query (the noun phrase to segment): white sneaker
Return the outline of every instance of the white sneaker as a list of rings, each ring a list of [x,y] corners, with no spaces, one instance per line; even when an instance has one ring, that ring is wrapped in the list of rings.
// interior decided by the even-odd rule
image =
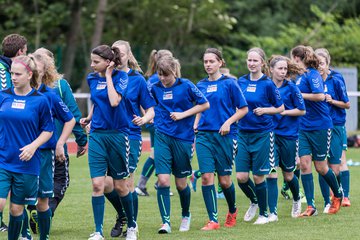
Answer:
[[[260,215],[259,216],[255,222],[254,223],[254,224],[259,225],[265,224],[269,223],[269,221],[268,217],[267,217]]]
[[[159,234],[164,234],[171,233],[171,228],[169,224],[167,223],[164,224],[163,223],[161,227],[158,231]]]
[[[180,224],[179,231],[182,232],[189,231],[190,229],[191,218],[191,214],[190,213],[189,217],[182,217],[181,226]]]
[[[103,240],[105,239],[101,234],[100,232],[95,232],[89,235],[91,236],[87,239],[90,240]]]
[[[138,228],[137,223],[135,227],[128,228],[127,231],[126,240],[137,240],[138,238]]]
[[[247,211],[244,216],[244,221],[247,222],[251,221],[255,216],[258,208],[258,204],[251,203]]]
[[[278,221],[278,217],[277,214],[273,213],[270,213],[268,217],[268,222],[277,222]]]
[[[26,237],[21,237],[17,240],[33,240],[32,236],[31,239],[30,239]]]
[[[293,201],[292,212],[291,210],[291,215],[293,218],[297,218],[301,213],[301,202],[302,202],[300,198],[298,201]]]
[[[326,204],[324,208],[323,213],[328,214],[329,212],[329,210],[331,206],[331,204],[327,203],[329,204]]]

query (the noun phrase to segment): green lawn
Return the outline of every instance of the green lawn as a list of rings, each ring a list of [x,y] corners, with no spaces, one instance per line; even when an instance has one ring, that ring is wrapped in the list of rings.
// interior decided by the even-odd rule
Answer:
[[[192,200],[191,204],[192,220],[191,231],[184,233],[178,232],[180,220],[180,205],[178,195],[174,186],[172,186],[175,196],[171,198],[172,210],[172,233],[168,235],[157,235],[157,230],[160,226],[161,222],[156,199],[156,193],[153,187],[155,177],[151,179],[148,186],[150,197],[139,197],[139,212],[138,223],[140,231],[140,239],[241,239],[321,239],[360,239],[360,206],[359,202],[360,190],[360,167],[351,167],[351,200],[352,206],[348,208],[342,208],[340,212],[334,216],[322,214],[323,202],[319,188],[316,181],[315,191],[319,215],[306,219],[293,219],[290,215],[292,201],[283,199],[280,195],[278,204],[279,222],[260,226],[256,226],[251,223],[244,223],[242,218],[249,204],[241,190],[237,187],[237,205],[239,209],[238,222],[236,227],[229,229],[222,227],[219,231],[205,232],[199,230],[206,222],[207,216],[201,192],[200,180],[198,184],[198,192],[192,192]],[[51,233],[51,239],[87,239],[89,234],[93,232],[94,228],[91,204],[91,184],[86,156],[79,159],[71,157],[71,183],[65,198],[58,209],[54,218]],[[104,224],[104,234],[107,239],[111,239],[110,231],[115,221],[116,213],[107,202]],[[225,200],[219,200],[219,214],[220,224],[224,223],[227,208]],[[360,149],[350,149],[347,157],[360,162]],[[141,169],[147,154],[143,154],[139,165]],[[0,233],[0,239],[6,239],[6,233]],[[4,215],[6,222],[8,217],[8,209],[6,209]],[[197,166],[196,157],[193,162],[193,168]],[[282,180],[279,178],[279,187]],[[35,235],[33,239],[39,239]],[[302,208],[305,209],[305,203]]]

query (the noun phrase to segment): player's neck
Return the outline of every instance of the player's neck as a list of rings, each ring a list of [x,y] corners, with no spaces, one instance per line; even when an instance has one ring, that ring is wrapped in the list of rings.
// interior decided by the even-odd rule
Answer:
[[[15,94],[21,96],[25,96],[31,92],[32,90],[31,86],[23,86],[25,87],[18,88],[14,88],[14,90]]]
[[[210,81],[216,81],[217,80],[222,76],[220,72],[217,72],[211,75],[210,74],[208,78],[209,80]]]

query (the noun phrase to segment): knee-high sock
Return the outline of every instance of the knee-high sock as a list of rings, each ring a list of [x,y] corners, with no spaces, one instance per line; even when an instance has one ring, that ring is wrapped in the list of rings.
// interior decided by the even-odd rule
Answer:
[[[255,185],[257,200],[258,198],[259,210],[259,215],[265,216],[266,217],[268,216],[267,211],[267,184],[265,180],[264,182]]]
[[[50,207],[49,209],[43,212],[38,211],[38,220],[40,235],[40,240],[48,240],[50,232],[51,224],[52,215]]]
[[[230,187],[226,189],[223,189],[223,192],[227,202],[230,214],[231,213],[235,213],[236,211],[236,203],[235,188],[233,182]]]
[[[22,214],[19,216],[12,216],[11,213],[9,219],[8,236],[8,240],[18,240],[18,239],[20,235],[23,222],[23,214]]]
[[[325,205],[330,204],[330,188],[326,181],[325,180],[323,176],[320,175],[322,174],[318,174],[318,176],[319,184],[322,195],[324,199],[324,206],[327,206]]]
[[[350,183],[350,174],[349,170],[345,170],[347,171],[342,171],[341,174],[341,182],[343,190],[344,196],[345,197],[349,197]]]
[[[313,177],[312,173],[308,174],[302,174],[301,177],[302,182],[308,206],[311,206],[315,208],[314,195],[314,186]]]
[[[27,210],[24,207],[23,216],[23,224],[21,234],[22,237],[30,239],[31,237],[29,226],[29,219]]]
[[[267,178],[266,181],[267,181],[268,191],[268,204],[270,213],[274,213],[277,214],[277,210],[278,194],[277,178]]]
[[[251,181],[250,177],[246,183],[242,183],[238,182],[238,185],[240,188],[244,193],[250,200],[252,203],[256,204],[258,203],[258,199],[256,193],[255,186],[252,180]]]
[[[116,191],[114,189],[112,192],[108,193],[104,193],[105,196],[109,201],[115,209],[120,219],[121,218],[125,217],[125,215],[122,204],[121,205],[120,197]]]
[[[128,220],[128,222],[127,224],[129,228],[134,227],[136,227],[136,223],[134,218],[134,214],[132,193],[129,192],[129,194],[123,197],[120,197],[121,202],[123,206],[126,216]]]
[[[138,195],[135,191],[133,192],[132,193],[133,203],[134,219],[136,221],[137,221],[138,209]]]
[[[189,187],[188,185],[182,190],[178,190],[179,196],[180,196],[180,200],[182,211],[182,217],[189,217],[190,215],[190,210],[189,212],[191,197],[191,192]]]
[[[210,221],[218,222],[218,218],[217,203],[216,193],[215,186],[213,185],[209,185],[207,186],[202,186],[202,188],[203,198],[205,203],[209,218]]]
[[[170,187],[158,187],[157,192],[157,199],[160,212],[163,224],[168,223],[170,226]]]
[[[92,199],[92,206],[94,218],[95,227],[95,231],[101,233],[99,234],[103,235],[103,223],[105,207],[105,200],[104,195],[100,196],[93,196]]]
[[[325,180],[332,190],[334,194],[335,197],[340,198],[342,197],[342,193],[335,174],[332,170],[332,169],[329,168],[328,172],[324,175],[323,176]]]
[[[296,175],[294,175],[294,176],[288,183],[288,184],[293,196],[293,200],[296,201],[298,201],[300,199],[299,190],[299,181]]]

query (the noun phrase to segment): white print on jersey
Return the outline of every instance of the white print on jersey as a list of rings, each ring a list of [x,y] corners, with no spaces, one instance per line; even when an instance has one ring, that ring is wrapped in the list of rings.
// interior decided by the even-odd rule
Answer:
[[[98,82],[97,87],[96,85],[96,90],[101,90],[105,89],[107,85],[106,82]]]
[[[172,91],[166,91],[168,92],[164,92],[163,96],[163,100],[172,100],[173,99],[173,95]]]
[[[324,92],[327,93],[328,91],[327,85],[324,85]]]
[[[24,109],[26,105],[26,101],[24,100],[20,100],[14,99],[13,103],[12,104],[11,108],[18,109]]]
[[[315,88],[319,88],[320,86],[320,80],[317,78],[313,79],[312,80],[313,84]]]
[[[301,79],[301,77],[297,79],[296,84],[296,85],[300,85],[302,77]]]
[[[246,90],[248,92],[254,92],[255,94],[256,90],[256,84],[249,84]]]
[[[217,92],[217,85],[216,84],[214,85],[209,85],[207,88],[207,93],[213,92]]]

